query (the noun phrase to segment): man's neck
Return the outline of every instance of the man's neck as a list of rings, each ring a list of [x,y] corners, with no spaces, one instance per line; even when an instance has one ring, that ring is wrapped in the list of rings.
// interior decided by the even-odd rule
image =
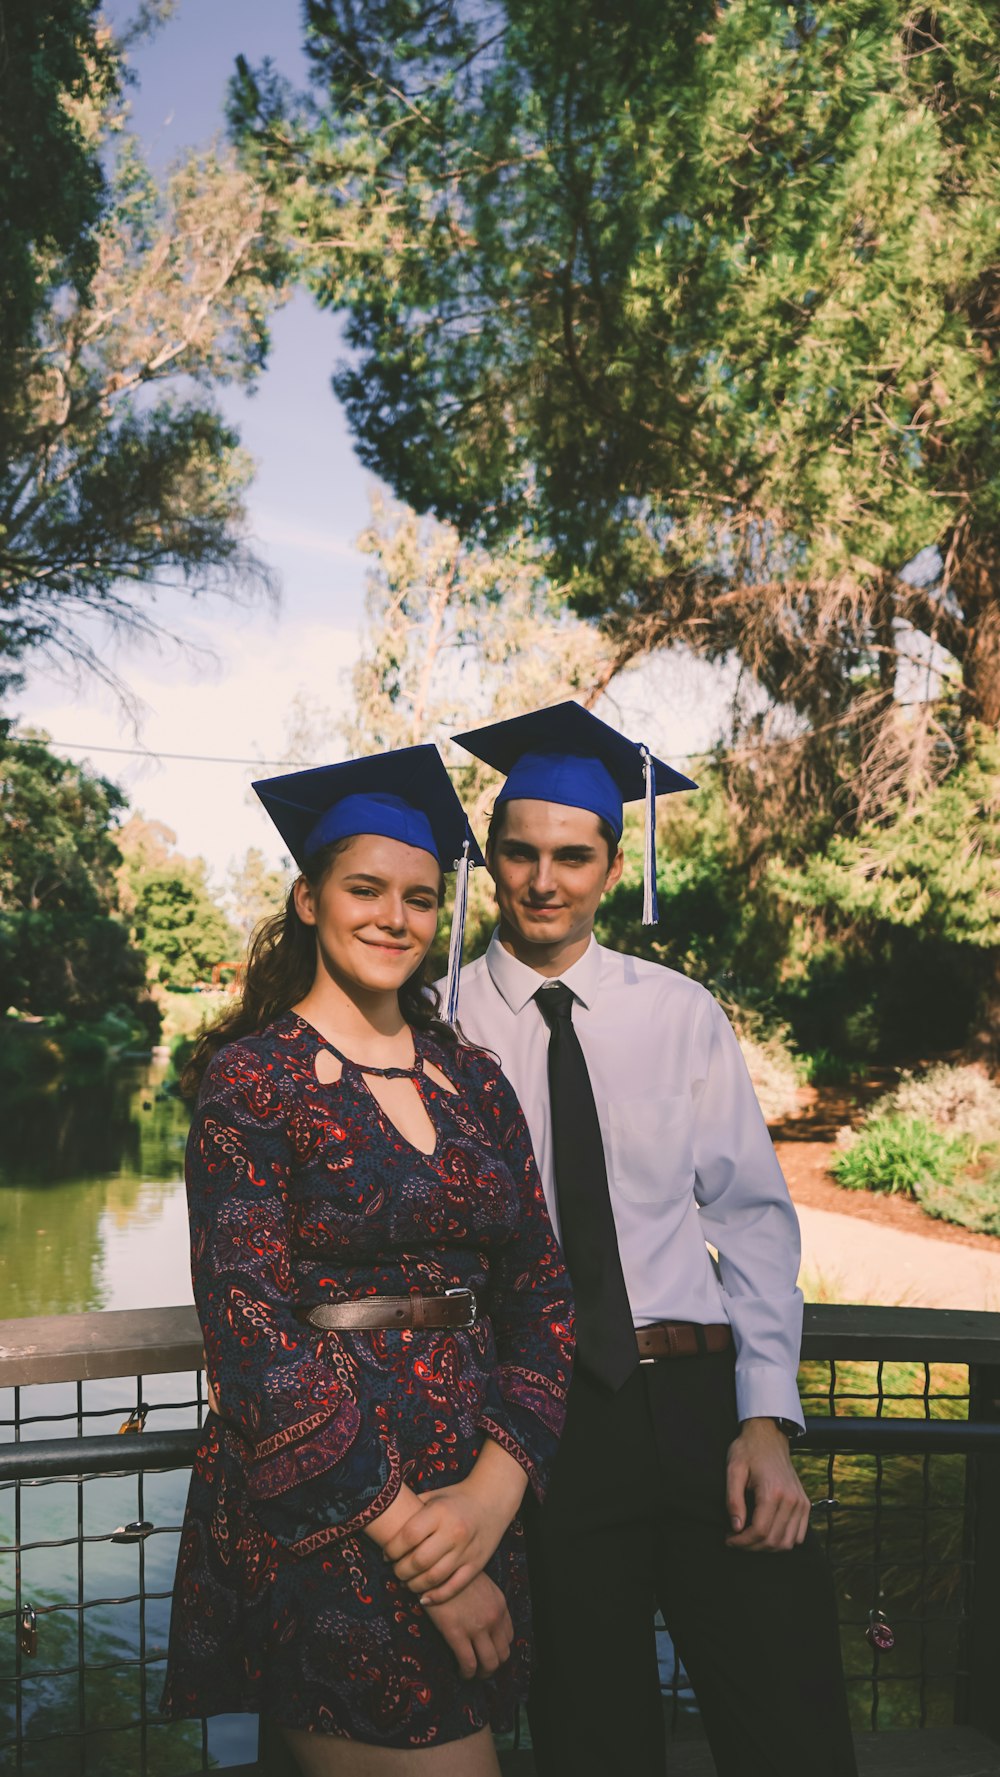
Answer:
[[[552,978],[560,977],[588,951],[592,936],[592,927],[584,936],[571,938],[562,944],[544,945],[526,943],[519,933],[511,929],[501,920],[499,931],[499,942],[508,953],[543,977]]]

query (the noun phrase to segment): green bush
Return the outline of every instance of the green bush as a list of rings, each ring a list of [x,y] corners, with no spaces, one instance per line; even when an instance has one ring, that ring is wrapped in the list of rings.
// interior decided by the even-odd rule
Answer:
[[[984,1178],[965,1177],[954,1184],[926,1186],[919,1193],[920,1206],[929,1215],[965,1227],[971,1231],[1000,1236],[1000,1168],[996,1168]]]
[[[969,1155],[969,1144],[964,1137],[949,1137],[920,1118],[905,1118],[891,1112],[869,1116],[831,1163],[830,1169],[840,1185],[848,1188],[899,1194],[916,1200],[926,1188],[953,1186]]]
[[[805,1079],[813,1086],[846,1086],[854,1082],[865,1071],[858,1063],[824,1046],[820,1046],[801,1057],[801,1067]]]

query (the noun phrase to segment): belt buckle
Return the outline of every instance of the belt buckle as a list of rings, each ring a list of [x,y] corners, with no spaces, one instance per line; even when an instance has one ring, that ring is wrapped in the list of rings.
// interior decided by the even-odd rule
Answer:
[[[478,1315],[478,1303],[475,1293],[464,1285],[445,1289],[444,1296],[448,1298],[453,1298],[459,1296],[464,1296],[468,1298],[469,1306],[469,1319],[466,1325],[470,1326],[474,1324]]]

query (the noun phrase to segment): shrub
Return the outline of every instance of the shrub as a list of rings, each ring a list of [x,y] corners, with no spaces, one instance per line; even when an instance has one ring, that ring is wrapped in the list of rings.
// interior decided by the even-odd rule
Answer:
[[[802,1057],[802,1070],[807,1081],[814,1086],[843,1086],[851,1084],[864,1070],[856,1062],[822,1046]]]
[[[969,1156],[969,1142],[964,1136],[948,1136],[921,1118],[907,1118],[891,1111],[871,1114],[831,1161],[830,1169],[842,1187],[900,1194],[916,1200],[927,1187],[952,1187]]]
[[[946,1132],[967,1136],[978,1149],[1000,1143],[1000,1085],[990,1079],[974,1065],[954,1066],[940,1063],[918,1078],[905,1073],[889,1100],[883,1103],[903,1116],[919,1118]]]
[[[1000,1236],[1000,1169],[995,1169],[982,1179],[966,1177],[949,1186],[931,1185],[919,1190],[920,1205],[928,1215],[965,1227],[971,1231]]]

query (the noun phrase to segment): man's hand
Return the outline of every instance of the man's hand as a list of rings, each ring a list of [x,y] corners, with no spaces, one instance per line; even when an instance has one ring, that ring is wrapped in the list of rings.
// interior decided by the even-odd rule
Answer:
[[[743,1422],[740,1433],[729,1448],[727,1463],[727,1506],[733,1533],[725,1539],[728,1547],[754,1552],[784,1552],[803,1542],[809,1523],[809,1502],[792,1463],[786,1435],[772,1418],[752,1418]],[[748,1508],[747,1493],[752,1494],[752,1516]]]

